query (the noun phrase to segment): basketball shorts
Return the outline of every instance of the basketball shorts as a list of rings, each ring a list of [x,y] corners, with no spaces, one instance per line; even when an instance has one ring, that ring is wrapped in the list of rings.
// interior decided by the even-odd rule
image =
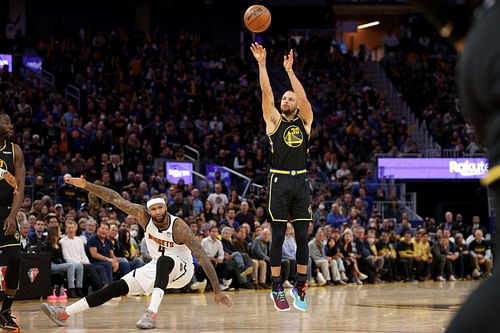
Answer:
[[[150,295],[153,291],[156,275],[156,259],[147,264],[130,272],[121,278],[129,285],[129,294],[138,295]],[[169,276],[169,281],[166,289],[175,289],[182,288],[190,282],[194,273],[194,266],[192,261],[187,261],[175,256],[171,256],[174,262],[174,267]]]
[[[269,177],[269,194],[268,211],[272,221],[281,222],[307,221],[312,220],[310,189],[309,179],[307,174],[287,175],[271,173]]]

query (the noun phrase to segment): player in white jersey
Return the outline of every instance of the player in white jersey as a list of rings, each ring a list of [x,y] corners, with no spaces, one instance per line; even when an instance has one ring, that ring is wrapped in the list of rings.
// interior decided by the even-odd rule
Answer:
[[[151,303],[141,318],[136,324],[137,328],[148,329],[155,328],[158,309],[166,288],[180,288],[188,284],[191,280],[194,272],[194,268],[191,253],[197,257],[215,291],[215,302],[231,308],[232,304],[231,298],[221,292],[216,272],[204,250],[194,236],[188,225],[181,219],[168,213],[165,200],[160,196],[154,197],[147,202],[147,209],[140,205],[127,201],[116,192],[108,188],[90,183],[82,177],[65,179],[66,183],[86,190],[94,194],[103,200],[112,204],[130,215],[134,216],[145,231],[146,242],[148,250],[152,258],[151,262],[130,272],[119,280],[113,282],[107,286],[67,307],[58,307],[42,304],[42,311],[59,326],[65,326],[65,321],[72,315],[100,305],[115,297],[123,296],[129,294],[152,294]]]

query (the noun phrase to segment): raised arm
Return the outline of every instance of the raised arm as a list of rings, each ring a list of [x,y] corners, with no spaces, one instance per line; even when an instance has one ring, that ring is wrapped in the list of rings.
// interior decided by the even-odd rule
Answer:
[[[269,133],[273,132],[278,124],[280,115],[274,104],[274,98],[267,71],[266,64],[266,51],[264,47],[256,42],[251,45],[250,49],[258,63],[259,71],[259,80],[262,93],[262,102],[263,116],[266,123],[266,132]]]
[[[142,205],[134,204],[126,200],[118,193],[106,187],[94,184],[87,181],[83,177],[75,178],[69,177],[65,179],[65,183],[84,189],[95,195],[105,201],[112,204],[124,212],[137,218],[139,224],[144,228],[147,222],[148,222],[149,216]]]
[[[25,169],[23,152],[19,145],[15,144],[14,147],[14,158],[15,180],[17,187],[14,187],[14,193],[11,210],[8,216],[5,220],[4,225],[4,235],[12,235],[16,232],[17,228],[17,214],[21,206],[24,199],[25,179],[26,170]]]
[[[199,242],[195,239],[194,235],[188,225],[180,219],[177,219],[174,228],[173,237],[176,242],[184,244],[189,247],[192,252],[196,257],[204,270],[215,292],[215,300],[217,304],[222,304],[230,308],[233,304],[231,299],[221,291],[217,275],[213,265]]]
[[[283,64],[286,71],[290,80],[293,90],[296,95],[297,99],[297,106],[300,111],[299,115],[303,120],[306,129],[309,135],[313,120],[313,113],[311,105],[308,99],[304,89],[302,85],[296,76],[293,70],[293,66],[294,56],[293,50],[290,50],[289,54],[284,56],[284,60]]]

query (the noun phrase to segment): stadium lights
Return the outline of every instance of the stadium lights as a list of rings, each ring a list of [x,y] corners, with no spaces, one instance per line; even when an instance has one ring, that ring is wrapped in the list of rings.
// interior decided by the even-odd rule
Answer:
[[[374,22],[370,22],[365,24],[358,25],[357,28],[359,30],[365,29],[371,27],[379,25],[381,23],[378,21],[372,21]]]

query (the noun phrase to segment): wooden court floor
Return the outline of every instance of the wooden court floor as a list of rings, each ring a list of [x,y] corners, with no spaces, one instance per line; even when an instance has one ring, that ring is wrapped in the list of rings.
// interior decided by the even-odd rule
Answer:
[[[291,332],[317,332],[358,333],[363,332],[376,333],[412,333],[443,332],[447,324],[467,295],[477,286],[478,282],[427,282],[423,283],[403,283],[357,286],[313,288],[308,290],[310,309],[306,314],[293,309],[288,312],[279,313],[273,308],[268,291],[252,291],[228,292],[235,304],[230,310],[215,304],[213,300],[213,293],[197,294],[167,294],[160,308],[156,332],[256,332],[260,333]],[[23,332],[70,332],[75,333],[100,332],[136,332],[135,323],[147,307],[149,301],[149,297],[125,297],[114,299],[101,306],[76,315],[69,319],[67,327],[61,328],[55,326],[39,309],[41,301],[19,301],[14,304],[13,315],[17,317]]]

